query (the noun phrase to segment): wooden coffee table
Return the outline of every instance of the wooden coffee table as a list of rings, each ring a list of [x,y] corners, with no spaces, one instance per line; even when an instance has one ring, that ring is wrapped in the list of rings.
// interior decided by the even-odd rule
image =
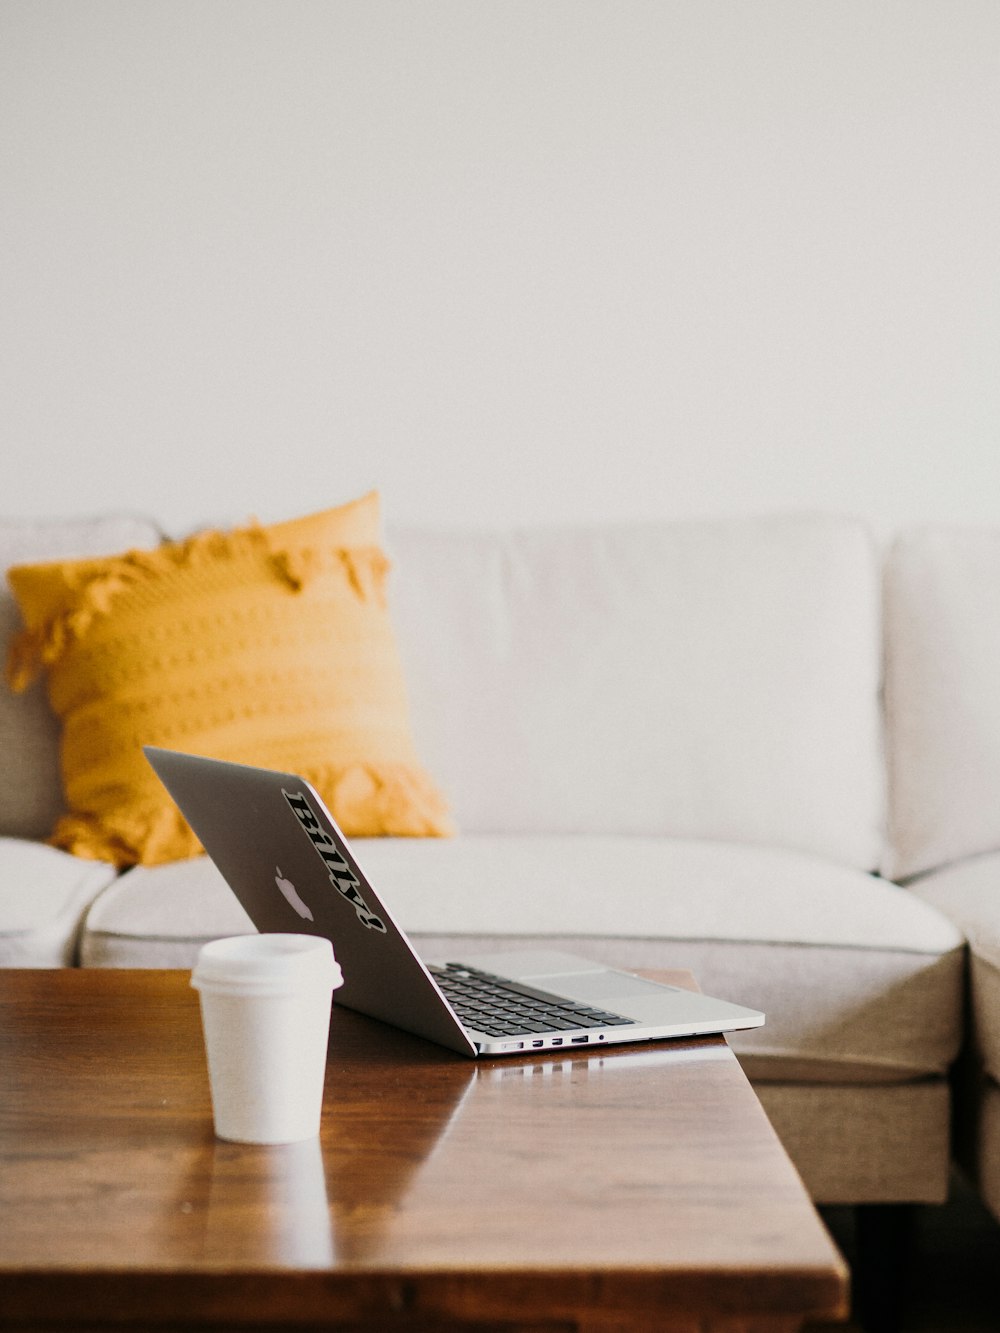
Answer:
[[[847,1272],[725,1040],[716,1038],[500,1061],[473,1062],[351,1013],[334,1009],[322,1140],[271,1149],[222,1143],[214,1138],[196,996],[184,972],[92,970],[0,971],[0,1329],[17,1330],[343,1329],[603,1329],[735,1333],[799,1329],[803,1321],[846,1315]]]

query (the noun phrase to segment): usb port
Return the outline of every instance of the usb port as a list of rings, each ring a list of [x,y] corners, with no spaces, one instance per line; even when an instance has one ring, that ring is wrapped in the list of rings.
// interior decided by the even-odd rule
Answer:
[[[577,1044],[587,1044],[589,1040],[589,1037],[585,1035],[581,1036],[571,1038],[572,1043]]]

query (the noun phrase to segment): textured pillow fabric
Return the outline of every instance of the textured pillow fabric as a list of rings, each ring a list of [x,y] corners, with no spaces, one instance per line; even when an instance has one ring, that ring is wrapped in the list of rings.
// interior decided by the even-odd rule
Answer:
[[[59,765],[59,727],[39,682],[18,696],[0,686],[0,836],[41,840],[49,833],[63,806]],[[5,660],[10,641],[21,626],[21,617],[6,584],[5,573],[9,566],[26,562],[65,560],[157,545],[162,537],[155,524],[139,516],[111,515],[94,518],[36,519],[0,519],[0,665]]]
[[[381,548],[378,495],[373,494],[345,506],[279,525],[198,534],[186,541],[109,558],[13,567],[7,574],[26,626],[10,647],[7,676],[14,690],[23,689],[45,667],[51,706],[62,723],[61,758],[68,812],[57,823],[50,841],[78,855],[124,864],[155,864],[195,855],[201,847],[141,754],[146,743],[300,773],[315,785],[348,835],[441,835],[450,831],[442,798],[419,764],[412,743],[403,676],[383,593],[389,564]]]

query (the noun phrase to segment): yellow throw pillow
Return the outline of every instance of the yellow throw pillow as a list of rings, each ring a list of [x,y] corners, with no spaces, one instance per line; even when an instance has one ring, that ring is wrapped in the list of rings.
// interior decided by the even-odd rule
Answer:
[[[12,644],[7,665],[9,684],[21,691],[45,668],[50,702],[62,725],[61,758],[67,814],[60,819],[50,841],[78,855],[123,865],[160,863],[196,855],[202,849],[141,753],[146,743],[302,774],[317,787],[348,836],[442,836],[452,832],[443,799],[417,760],[412,739],[402,669],[384,597],[388,562],[380,546],[379,496],[373,493],[351,504],[274,526],[203,533],[183,542],[109,558],[17,566],[7,572],[26,627]]]

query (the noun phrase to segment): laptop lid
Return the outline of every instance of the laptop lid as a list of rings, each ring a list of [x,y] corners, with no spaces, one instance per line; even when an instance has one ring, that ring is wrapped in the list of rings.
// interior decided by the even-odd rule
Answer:
[[[512,986],[531,1004],[546,998],[570,1009],[531,1028],[526,1019],[488,1023],[462,993],[468,982],[437,967],[432,975],[353,856],[349,844],[315,789],[300,776],[146,746],[144,753],[254,924],[263,932],[301,931],[330,938],[345,976],[337,1002],[467,1055],[502,1055],[574,1044],[611,1044],[715,1033],[762,1024],[765,1015],[731,1002],[651,981],[574,955],[538,950],[465,959],[464,965]],[[470,1010],[463,1025],[442,987]]]
[[[347,843],[313,786],[299,776],[144,746],[144,753],[258,930],[262,932],[296,931],[330,938],[345,978],[336,1002],[405,1029],[467,1055],[476,1055],[475,1047],[429,973],[356,862]]]

